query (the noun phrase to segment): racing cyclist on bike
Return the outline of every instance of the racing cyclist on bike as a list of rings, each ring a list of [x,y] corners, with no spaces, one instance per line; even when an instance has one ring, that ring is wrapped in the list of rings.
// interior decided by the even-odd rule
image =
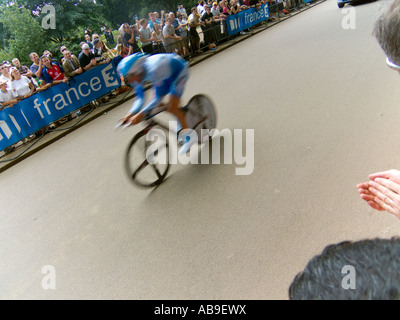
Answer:
[[[126,116],[121,119],[121,124],[127,126],[138,124],[145,119],[146,115],[150,114],[153,109],[161,105],[162,99],[169,94],[169,99],[166,110],[176,116],[180,124],[182,129],[189,129],[186,121],[184,112],[180,109],[181,99],[189,74],[187,62],[175,53],[147,55],[140,53],[136,53],[125,58],[119,63],[117,69],[119,74],[124,80],[125,84],[131,83],[137,98]],[[180,155],[186,153],[194,143],[194,140],[190,133],[180,135],[183,142],[183,144],[179,151]],[[144,81],[150,83],[155,92],[155,97],[151,100],[147,106],[144,106],[144,89],[143,85]]]

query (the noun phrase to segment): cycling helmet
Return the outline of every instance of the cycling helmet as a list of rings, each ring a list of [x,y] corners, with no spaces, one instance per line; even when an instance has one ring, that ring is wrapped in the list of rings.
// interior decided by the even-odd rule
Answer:
[[[122,59],[117,68],[119,75],[125,78],[126,77],[137,74],[143,71],[144,67],[143,65],[145,60],[146,55],[142,53],[136,53]]]

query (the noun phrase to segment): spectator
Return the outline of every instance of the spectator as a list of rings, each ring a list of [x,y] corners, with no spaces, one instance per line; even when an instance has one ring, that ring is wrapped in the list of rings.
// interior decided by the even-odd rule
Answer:
[[[172,25],[173,19],[171,18],[166,18],[166,23],[163,29],[164,40],[164,44],[166,52],[169,53],[175,52],[179,52],[180,48],[180,46],[179,41],[183,39],[182,38],[176,35],[174,27]]]
[[[314,256],[308,263],[302,272],[298,273],[289,287],[289,300],[400,300],[400,238],[391,239],[376,239],[351,242],[347,241],[327,246],[320,255]]]
[[[189,42],[188,31],[187,27],[188,25],[187,21],[181,13],[179,13],[177,17],[177,19],[179,26],[180,35],[182,38],[183,55],[185,56],[189,55]]]
[[[161,10],[161,18],[159,18],[159,16],[158,12],[154,12],[155,18],[155,19],[160,26],[163,27],[165,20],[168,16],[166,15],[165,10]]]
[[[197,27],[201,25],[200,20],[200,18],[196,7],[191,8],[191,13],[188,19],[189,31],[191,46],[192,53],[194,53],[198,51],[200,47],[200,39],[199,35],[197,31]]]
[[[102,40],[99,40],[100,44],[100,48],[101,48],[103,55],[107,61],[108,58],[110,60],[116,57],[116,56],[108,47]]]
[[[202,15],[205,11],[205,7],[204,9],[205,2],[203,0],[199,0],[198,3],[197,8],[196,6],[197,10],[197,13],[198,11],[199,16],[203,16]]]
[[[148,26],[150,27],[151,31],[154,31],[154,25],[156,24],[160,25],[160,21],[156,21],[156,14],[155,16],[154,12],[150,12],[148,16],[149,16]]]
[[[97,33],[93,33],[95,34],[92,34],[92,43],[94,48],[94,43],[93,43],[95,39],[100,39],[99,35]]]
[[[41,60],[36,52],[32,52],[29,56],[32,62],[33,62],[31,66],[30,65],[30,69],[34,76],[36,76],[38,79],[43,80],[43,77],[42,72],[43,66]]]
[[[17,58],[13,58],[12,61],[12,63],[17,70],[18,68],[18,70],[22,76],[26,76],[28,79],[32,80],[33,73],[31,71],[27,66],[23,65],[21,65],[19,59]]]
[[[174,28],[175,32],[176,35],[182,39],[178,41],[177,42],[177,46],[178,52],[181,56],[185,56],[188,55],[188,50],[186,47],[185,43],[181,34],[181,28],[178,19],[175,18],[175,14],[172,12],[170,12],[168,16],[168,18],[170,18],[172,22],[171,24]]]
[[[104,55],[103,57],[103,52],[101,46],[102,46],[100,41],[98,37],[96,39],[95,37],[92,43],[93,43],[93,47],[92,52],[96,60],[97,64],[98,64],[102,63],[105,59]]]
[[[95,57],[91,51],[90,52],[90,48],[88,44],[84,43],[82,46],[82,50],[78,57],[81,67],[86,71],[97,65],[97,63]]]
[[[64,55],[64,51],[68,50],[71,54],[71,56],[77,58],[74,54],[72,54],[68,48],[64,45],[63,44],[60,48],[60,51],[62,55]],[[65,59],[64,56],[61,59],[61,67],[63,64]],[[80,45],[81,46],[83,46],[81,45],[85,43],[85,42],[81,42]]]
[[[202,27],[204,38],[205,45],[208,46],[208,49],[213,49],[216,47],[215,43],[216,41],[214,32],[213,27],[214,18],[212,13],[211,12],[211,8],[209,5],[205,5],[205,11],[201,17],[201,21],[205,22],[204,23]]]
[[[154,53],[153,52],[153,43],[152,32],[149,26],[148,25],[148,21],[145,19],[141,19],[139,23],[141,27],[140,28],[139,30],[140,34],[140,40],[142,45],[142,49],[145,53],[150,54]]]
[[[71,52],[67,49],[66,48],[63,52],[63,64],[62,66],[64,70],[64,75],[68,78],[70,79],[82,73],[84,71],[83,70],[77,57],[71,54]]]
[[[220,2],[220,6],[222,6],[222,13],[226,16],[230,15],[231,13],[230,7],[228,1],[226,0],[224,0]]]
[[[162,33],[158,24],[153,24],[154,30],[152,34],[153,42],[153,53],[165,53],[165,49],[163,44],[164,42],[164,38],[163,33]]]
[[[221,41],[223,37],[222,30],[226,30],[225,21],[224,22],[225,15],[224,15],[220,12],[218,3],[213,1],[211,9],[211,13],[213,14],[214,20],[213,27],[215,34],[217,42]]]
[[[177,16],[179,15],[179,12],[186,21],[188,17],[187,15],[186,10],[183,6],[184,5],[178,5]]]
[[[15,106],[14,105],[18,103],[17,95],[13,90],[9,88],[7,80],[3,78],[2,80],[0,77],[0,111],[1,111],[7,108],[11,108]],[[16,145],[13,145],[8,147],[3,150],[5,154],[11,153],[16,147]]]
[[[42,70],[44,81],[48,84],[55,85],[63,82],[67,82],[68,78],[65,77],[63,73],[63,69],[53,62],[51,60],[48,56],[42,56],[41,59],[43,66],[43,72]]]
[[[179,24],[176,18],[174,13],[172,12],[170,12],[167,16],[167,18],[171,18],[172,23],[170,24],[174,27],[175,31],[175,34],[179,36],[182,36],[180,35]]]
[[[52,53],[48,50],[47,49],[43,51],[42,55],[46,55],[47,56],[51,59],[52,59]]]
[[[357,187],[361,198],[367,202],[372,208],[381,211],[386,211],[400,218],[400,171],[393,169],[387,171],[375,173],[368,176],[370,181],[358,184]],[[385,7],[381,12],[374,25],[373,33],[379,44],[385,53],[388,66],[400,74],[400,54],[399,50],[400,44],[400,39],[398,35],[398,31],[400,26],[400,0],[394,0]]]
[[[211,11],[214,17],[218,17],[220,16],[220,12],[219,7],[217,2],[213,2],[212,5]]]
[[[232,14],[236,14],[240,12],[242,9],[240,5],[238,4],[237,4],[236,0],[231,0],[231,12]]]
[[[117,58],[119,55],[122,59],[123,58],[127,56],[125,51],[124,48],[123,44],[117,44],[116,51],[117,49]]]
[[[135,25],[130,26],[128,23],[124,23],[123,26],[123,32],[122,37],[123,43],[126,48],[128,48],[128,55],[140,51],[140,49],[138,45],[136,40],[136,36],[139,35],[137,28]]]
[[[9,62],[3,62],[0,66],[0,70],[1,74],[0,79],[5,80],[8,82],[8,85],[11,81],[11,75],[9,71],[9,70],[11,66],[7,63]]]
[[[85,43],[88,44],[89,48],[92,49],[93,49],[93,45],[91,41],[91,36],[89,34],[85,34],[84,39],[85,37]]]
[[[109,27],[108,26],[105,32],[105,36],[106,40],[108,43],[108,45],[112,46],[115,42],[113,33],[111,28]]]
[[[42,56],[46,56],[49,57],[50,61],[53,63],[57,64],[59,68],[60,66],[61,68],[61,66],[57,60],[55,59],[53,59],[53,57],[52,53],[48,50],[44,50],[44,51],[42,55]]]
[[[96,59],[98,65],[110,62],[111,59],[115,57],[115,56],[107,46],[98,38],[96,38],[93,43],[94,45],[93,53]]]
[[[0,78],[0,102],[2,106],[2,108],[7,107],[12,107],[16,104],[18,103],[17,95],[8,85],[8,81]]]
[[[17,68],[11,68],[10,72],[11,74],[11,84],[10,88],[16,93],[19,99],[25,99],[31,96],[35,91],[35,87],[31,81],[25,76],[21,75]]]

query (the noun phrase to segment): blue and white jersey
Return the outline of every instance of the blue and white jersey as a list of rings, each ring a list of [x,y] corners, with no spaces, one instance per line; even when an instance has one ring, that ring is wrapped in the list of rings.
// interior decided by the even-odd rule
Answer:
[[[130,111],[130,112],[135,114],[141,111],[146,113],[150,112],[152,108],[157,107],[161,102],[164,96],[170,94],[179,97],[183,94],[184,87],[188,78],[188,68],[187,63],[183,58],[176,54],[155,54],[146,58],[143,65],[144,69],[144,79],[140,82],[133,82],[134,91],[136,95],[136,99]],[[155,92],[155,97],[147,106],[143,108],[144,104],[144,90],[143,83],[145,81],[151,84]]]

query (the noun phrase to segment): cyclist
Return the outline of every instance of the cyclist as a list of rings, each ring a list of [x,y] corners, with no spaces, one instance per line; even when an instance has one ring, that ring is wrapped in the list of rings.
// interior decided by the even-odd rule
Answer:
[[[169,99],[166,110],[176,116],[180,124],[182,129],[189,129],[186,121],[184,112],[180,110],[181,98],[189,75],[187,62],[177,54],[163,54],[147,55],[140,53],[136,53],[125,58],[119,63],[117,69],[119,74],[124,80],[126,84],[131,83],[134,89],[136,96],[136,100],[126,116],[121,119],[121,124],[127,126],[138,124],[155,108],[161,105],[161,101],[165,96],[169,95]],[[191,135],[192,130],[187,130],[189,133],[179,135],[183,143],[179,151],[180,155],[186,153],[195,142]],[[143,82],[149,82],[152,86],[155,92],[155,97],[144,107],[144,91]]]

